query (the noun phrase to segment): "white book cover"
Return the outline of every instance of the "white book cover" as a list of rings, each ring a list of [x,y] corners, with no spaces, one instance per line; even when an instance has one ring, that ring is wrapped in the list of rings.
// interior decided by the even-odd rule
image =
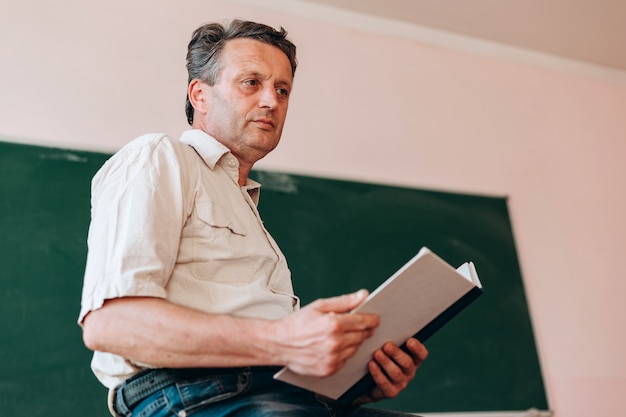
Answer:
[[[313,391],[336,400],[368,373],[367,365],[374,351],[390,341],[400,345],[431,323],[468,293],[477,288],[482,292],[482,287],[473,264],[469,261],[456,270],[428,249],[424,247],[408,262],[368,296],[368,298],[352,312],[371,313],[380,315],[381,321],[373,336],[363,342],[357,351],[337,373],[327,377],[302,376],[285,367],[273,376],[279,380]],[[438,326],[442,325],[448,320],[443,320]]]

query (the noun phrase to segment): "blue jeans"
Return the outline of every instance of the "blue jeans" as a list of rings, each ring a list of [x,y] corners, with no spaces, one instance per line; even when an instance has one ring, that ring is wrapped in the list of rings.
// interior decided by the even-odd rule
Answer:
[[[244,371],[239,372],[215,374],[191,381],[184,381],[168,386],[144,399],[131,410],[125,404],[120,394],[116,395],[115,407],[120,416],[133,417],[228,417],[232,416],[243,417],[370,417],[393,417],[410,416],[408,414],[362,407],[343,406],[329,400],[325,400],[310,392],[273,379],[273,372]]]

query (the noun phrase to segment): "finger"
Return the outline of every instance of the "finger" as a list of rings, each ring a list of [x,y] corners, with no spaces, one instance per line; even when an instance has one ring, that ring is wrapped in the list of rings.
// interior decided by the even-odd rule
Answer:
[[[367,298],[368,294],[368,290],[362,289],[356,292],[335,297],[320,299],[316,300],[311,304],[319,311],[325,312],[344,313],[351,311]]]
[[[376,384],[376,387],[370,391],[369,396],[376,401],[385,398],[393,398],[399,394],[406,385],[408,381],[402,380],[394,383],[390,378],[385,370],[375,361],[370,361],[368,364],[368,368],[372,377]]]
[[[412,352],[408,353],[401,349],[394,343],[389,342],[384,345],[382,349],[384,353],[388,356],[388,361],[394,363],[406,373],[410,373],[416,366],[415,359]],[[411,349],[409,346],[409,350]]]
[[[418,366],[425,360],[427,359],[429,353],[426,347],[420,342],[416,338],[411,338],[407,340],[406,345],[412,358],[415,365]]]
[[[409,355],[403,352],[404,356],[398,355],[398,356],[404,364],[409,366],[404,366],[391,357],[384,349],[380,349],[374,352],[373,358],[390,381],[395,383],[402,382],[409,376],[409,377],[413,375],[415,367]]]
[[[344,333],[355,332],[360,333],[364,332],[367,333],[366,337],[370,337],[373,333],[375,328],[380,324],[380,319],[377,315],[371,314],[363,314],[358,313],[354,314],[337,314],[333,316],[334,324],[336,325],[336,329]],[[328,314],[334,314],[333,312]]]
[[[395,362],[401,367],[407,369],[417,368],[428,356],[428,351],[424,345],[415,338],[411,338],[407,340],[406,345],[408,352],[398,347],[398,346],[391,342],[386,343],[383,347],[384,352]]]
[[[344,333],[341,338],[342,339],[336,341],[334,349],[332,349],[332,353],[339,354],[342,359],[347,359],[352,356],[356,352],[363,342],[366,339],[372,335],[374,331],[368,330],[364,331],[357,331]]]

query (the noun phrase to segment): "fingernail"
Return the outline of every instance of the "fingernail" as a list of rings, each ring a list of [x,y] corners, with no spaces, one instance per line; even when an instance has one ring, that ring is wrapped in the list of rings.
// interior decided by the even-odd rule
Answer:
[[[358,295],[356,296],[362,297],[367,296],[368,292],[366,289],[360,289],[356,294]]]

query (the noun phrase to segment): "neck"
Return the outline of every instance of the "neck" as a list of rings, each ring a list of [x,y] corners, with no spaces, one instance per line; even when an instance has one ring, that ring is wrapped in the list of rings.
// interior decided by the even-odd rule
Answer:
[[[244,163],[240,160],[239,163],[239,171],[238,182],[239,186],[243,186],[246,185],[248,176],[252,168],[252,164],[248,165]]]

